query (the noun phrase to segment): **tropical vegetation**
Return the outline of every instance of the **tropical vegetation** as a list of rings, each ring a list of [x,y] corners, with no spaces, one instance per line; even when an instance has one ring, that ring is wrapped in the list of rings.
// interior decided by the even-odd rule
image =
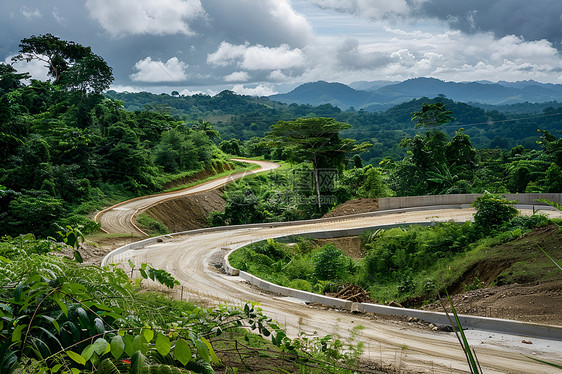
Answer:
[[[160,191],[203,170],[219,172],[235,167],[230,156],[258,157],[283,162],[280,170],[233,183],[224,190],[225,210],[211,214],[209,224],[221,225],[319,218],[347,199],[455,193],[562,192],[562,138],[555,132],[561,128],[553,115],[562,108],[546,107],[541,115],[523,120],[493,109],[485,110],[439,97],[414,100],[380,113],[339,109],[330,105],[289,105],[223,92],[215,96],[106,92],[113,80],[111,67],[88,47],[47,34],[22,39],[16,61],[40,60],[47,65],[50,80],[40,82],[2,62],[0,67],[0,373],[212,373],[216,367],[233,374],[241,367],[249,368],[248,357],[266,353],[286,372],[356,372],[362,344],[346,345],[337,336],[289,338],[277,322],[263,315],[256,306],[204,308],[144,292],[141,284],[148,278],[171,288],[179,285],[172,274],[147,264],[129,269],[139,275],[135,282],[120,268],[82,265],[80,247],[86,235],[100,229],[88,216],[102,207],[118,201]],[[368,288],[374,301],[434,300],[435,292],[449,289],[458,277],[443,268],[465,269],[471,257],[485,256],[491,245],[518,238],[530,229],[550,223],[544,216],[520,217],[510,203],[497,194],[485,194],[477,199],[474,223],[443,223],[430,227],[413,227],[363,233],[364,259],[354,260],[332,244],[320,246],[305,238],[290,246],[269,240],[248,246],[233,254],[232,263],[239,268],[287,286],[313,292],[333,292],[348,282]],[[167,233],[167,227],[146,215],[138,219],[155,233]],[[516,281],[518,273],[499,275],[501,282]],[[241,360],[228,361],[234,351]]]

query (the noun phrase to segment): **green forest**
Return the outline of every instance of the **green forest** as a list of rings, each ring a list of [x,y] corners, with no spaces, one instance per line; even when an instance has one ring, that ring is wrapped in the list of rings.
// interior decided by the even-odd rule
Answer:
[[[469,136],[474,147],[478,149],[510,149],[520,144],[528,149],[539,149],[537,129],[539,128],[553,133],[560,129],[560,120],[562,116],[562,105],[554,102],[546,106],[523,104],[516,106],[521,111],[515,113],[508,107],[491,107],[486,109],[459,102],[455,102],[443,96],[432,98],[423,97],[396,106],[384,112],[374,112],[349,110],[343,111],[329,104],[317,106],[278,103],[262,98],[238,95],[230,91],[224,91],[214,96],[202,95],[184,96],[163,94],[157,95],[145,92],[141,93],[118,93],[114,91],[107,91],[107,96],[121,101],[127,110],[148,110],[169,114],[187,121],[205,120],[211,122],[220,133],[223,140],[248,141],[251,147],[269,131],[270,126],[281,120],[288,121],[300,118],[327,117],[350,124],[352,127],[342,132],[343,136],[355,139],[360,142],[367,141],[372,143],[373,147],[361,156],[368,163],[376,164],[386,157],[398,160],[404,157],[406,151],[398,145],[402,138],[415,136],[419,131],[412,126],[411,115],[420,109],[423,103],[432,104],[441,103],[454,113],[454,120],[440,129],[451,137],[461,128]]]
[[[332,106],[288,105],[226,91],[215,96],[111,92],[112,68],[88,47],[47,34],[22,39],[16,60],[42,60],[49,68],[49,80],[40,82],[2,62],[0,67],[0,373],[213,373],[216,368],[234,374],[244,362],[227,360],[233,342],[242,342],[245,355],[266,348],[271,361],[289,373],[356,372],[362,344],[344,343],[335,336],[289,339],[281,326],[251,304],[240,307],[205,308],[142,291],[141,281],[132,282],[122,268],[81,265],[80,247],[86,236],[101,229],[92,219],[93,213],[117,202],[166,190],[171,184],[204,170],[216,173],[244,168],[230,159],[235,156],[280,161],[280,170],[231,183],[224,191],[225,209],[207,217],[211,226],[319,218],[349,199],[420,195],[491,192],[477,200],[475,223],[450,224],[366,233],[361,237],[366,256],[357,262],[332,245],[319,247],[304,238],[292,247],[266,240],[236,253],[232,264],[284,285],[309,291],[328,292],[350,282],[368,289],[375,301],[434,300],[438,291],[448,288],[455,280],[439,268],[460,262],[459,254],[483,255],[485,246],[508,242],[535,228],[553,224],[545,216],[519,217],[511,204],[496,193],[562,192],[562,140],[560,136],[562,107],[548,107],[527,115],[480,109],[442,97],[417,99],[380,113],[339,109]],[[173,288],[178,282],[168,273],[144,263],[139,274]],[[52,254],[71,248],[73,259]],[[502,282],[514,282],[521,278],[505,273]]]
[[[231,164],[225,154],[213,142],[219,135],[208,122],[187,123],[169,115],[150,111],[129,112],[124,110],[122,104],[102,95],[112,81],[111,70],[102,59],[87,48],[50,36],[42,38],[33,37],[23,41],[21,58],[32,58],[33,51],[42,51],[53,63],[50,74],[53,79],[45,82],[34,80],[24,83],[30,77],[25,73],[18,73],[8,64],[0,64],[0,140],[1,144],[0,165],[0,232],[5,235],[31,233],[46,237],[58,231],[56,226],[83,225],[87,232],[98,229],[84,216],[110,202],[159,191],[170,181],[206,168],[222,169]],[[89,60],[95,60],[103,69],[89,65]]]

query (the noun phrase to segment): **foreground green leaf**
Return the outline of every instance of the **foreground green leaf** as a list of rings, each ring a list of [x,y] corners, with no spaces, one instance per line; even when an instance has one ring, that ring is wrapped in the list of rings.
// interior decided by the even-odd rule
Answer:
[[[187,342],[186,341],[182,339],[178,339],[175,346],[174,351],[174,355],[177,360],[184,365],[187,365],[191,359],[192,353],[191,354],[191,349]]]

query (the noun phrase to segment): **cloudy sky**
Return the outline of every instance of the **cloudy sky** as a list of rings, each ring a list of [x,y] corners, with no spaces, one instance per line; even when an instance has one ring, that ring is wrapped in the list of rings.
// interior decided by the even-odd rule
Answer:
[[[186,94],[201,92],[213,94],[227,88],[239,93],[263,95],[286,91],[301,83],[320,80],[343,82],[386,80],[396,81],[416,77],[433,77],[448,81],[500,80],[513,81],[533,79],[541,82],[562,83],[562,0],[552,0],[243,0],[1,0],[0,60],[10,61],[10,57],[17,53],[19,40],[28,36],[48,33],[89,46],[113,67],[115,90],[164,92],[169,93],[173,90]],[[39,64],[18,63],[17,69],[30,71],[37,78],[44,76],[44,68]]]

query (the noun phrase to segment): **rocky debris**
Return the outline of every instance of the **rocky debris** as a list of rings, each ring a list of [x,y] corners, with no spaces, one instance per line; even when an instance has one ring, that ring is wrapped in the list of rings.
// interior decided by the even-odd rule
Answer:
[[[449,325],[438,325],[431,323],[427,326],[433,331],[452,332],[454,331],[453,327]]]

